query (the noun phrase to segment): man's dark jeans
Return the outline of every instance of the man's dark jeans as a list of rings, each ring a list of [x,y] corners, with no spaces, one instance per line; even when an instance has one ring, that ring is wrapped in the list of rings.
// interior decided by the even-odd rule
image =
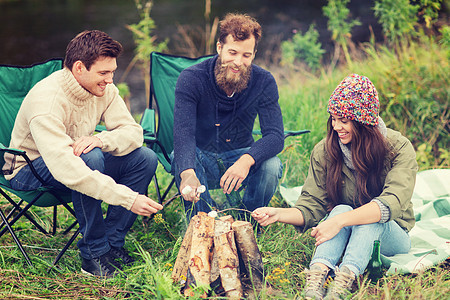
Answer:
[[[137,215],[121,206],[109,205],[105,219],[101,206],[101,201],[72,190],[72,201],[81,232],[83,236],[77,244],[83,258],[90,259],[100,256],[108,252],[111,247],[123,247],[126,235],[136,219]],[[80,156],[89,167],[113,178],[118,184],[122,184],[141,194],[146,194],[148,187],[157,167],[157,158],[154,152],[148,148],[142,147],[124,156],[115,156],[103,152],[98,148]],[[24,166],[10,182],[11,186],[15,189],[26,190],[33,190],[43,185],[32,174],[29,166]],[[39,175],[45,180],[45,185],[60,190],[69,190],[66,186],[55,180],[46,166],[41,156],[32,162]]]
[[[221,153],[216,153],[204,151],[197,148],[196,153],[195,173],[201,184],[205,185],[206,189],[205,193],[201,194],[200,199],[192,209],[192,202],[185,201],[185,209],[188,219],[195,215],[200,211],[205,212],[210,212],[212,207],[218,207],[210,195],[209,189],[215,189],[220,188],[220,179],[223,174],[220,169],[218,163],[219,158],[223,161],[224,167],[227,169],[243,155],[247,152],[249,148],[238,149]],[[263,162],[255,168],[255,165],[251,168],[247,177],[241,185],[246,188],[242,200],[242,204],[237,207],[252,211],[258,207],[267,206],[275,192],[282,174],[282,165],[280,159],[275,156]],[[180,186],[181,180],[180,176],[175,176],[177,186]],[[173,164],[172,171],[176,174],[176,164]]]

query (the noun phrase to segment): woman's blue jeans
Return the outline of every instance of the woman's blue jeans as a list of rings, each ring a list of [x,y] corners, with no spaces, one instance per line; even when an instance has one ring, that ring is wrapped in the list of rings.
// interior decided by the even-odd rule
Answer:
[[[338,234],[331,239],[321,244],[317,247],[310,264],[322,263],[334,270],[342,257],[340,266],[347,266],[356,276],[363,274],[370,260],[373,248],[373,244],[375,240],[380,240],[380,253],[387,256],[392,256],[396,254],[407,253],[411,247],[411,241],[408,233],[401,228],[395,221],[391,221],[384,223],[376,223],[344,227]],[[337,205],[331,212],[328,218],[354,209],[350,206],[344,205]]]
[[[98,257],[108,252],[111,247],[122,247],[125,242],[125,237],[135,220],[137,215],[121,206],[109,205],[104,219],[100,200],[94,199],[76,191],[72,191],[72,201],[81,232],[83,236],[77,243],[81,256],[87,259]],[[157,167],[157,156],[150,148],[141,147],[124,156],[115,156],[103,152],[98,148],[80,156],[89,167],[113,178],[118,184],[122,184],[141,194],[146,194],[148,187]],[[33,190],[43,185],[31,173],[30,167],[26,166],[9,182],[13,188],[23,190]],[[54,179],[41,157],[33,161],[33,165],[45,182],[45,186],[49,186],[59,190],[70,190],[65,186]]]
[[[220,188],[220,178],[223,175],[219,168],[218,161],[219,157],[223,162],[225,169],[227,169],[239,159],[243,155],[247,152],[249,148],[238,149],[221,153],[215,153],[201,150],[196,147],[196,152],[195,173],[201,184],[205,185],[206,189],[205,193],[201,194],[200,199],[192,209],[192,202],[188,201],[184,201],[185,205],[185,209],[189,219],[200,211],[205,212],[210,212],[212,207],[217,207],[209,192],[210,189],[216,189]],[[282,175],[282,165],[280,159],[275,156],[250,169],[249,173],[241,186],[246,188],[242,199],[242,203],[237,207],[252,211],[258,207],[267,206],[277,188],[279,180]],[[175,162],[172,166],[172,174],[177,174],[177,167]],[[180,176],[175,176],[176,183],[179,189],[181,181]]]

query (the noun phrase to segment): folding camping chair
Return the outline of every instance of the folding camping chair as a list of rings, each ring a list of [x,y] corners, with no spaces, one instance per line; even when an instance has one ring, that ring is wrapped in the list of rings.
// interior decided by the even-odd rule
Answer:
[[[37,179],[43,182],[34,169],[25,151],[10,148],[6,147],[9,145],[12,131],[17,113],[25,96],[32,87],[39,81],[54,72],[62,68],[62,59],[52,59],[52,60],[26,67],[0,65],[0,169],[4,164],[4,156],[5,152],[24,157]],[[0,225],[0,237],[8,230],[11,234],[15,242],[24,256],[28,264],[33,266],[26,252],[23,248],[12,227],[22,216],[28,219],[38,230],[47,235],[49,234],[43,227],[39,225],[27,211],[33,206],[44,207],[53,206],[53,228],[52,235],[56,234],[57,220],[57,205],[63,205],[72,215],[76,216],[74,210],[67,204],[71,202],[71,193],[56,191],[48,187],[44,187],[31,191],[19,191],[14,189],[10,186],[9,181],[4,178],[3,172],[0,172],[0,193],[13,207],[6,217],[0,208],[0,214],[2,221]],[[58,255],[52,266],[56,264],[75,239],[79,233],[79,228]],[[76,221],[64,231],[64,234],[68,233],[77,223]],[[11,193],[17,196],[20,201],[16,202],[7,192]],[[21,208],[24,203],[25,207]]]
[[[171,167],[170,154],[173,150],[173,119],[175,96],[175,88],[178,77],[182,70],[193,65],[212,57],[212,55],[195,58],[190,58],[165,54],[156,52],[151,52],[151,67],[150,72],[151,77],[150,108],[146,109],[141,120],[141,125],[144,130],[144,140],[149,147],[156,153],[160,162],[169,174],[171,171]],[[173,177],[162,195],[155,174],[154,178],[159,202],[163,203],[175,181]],[[310,132],[309,130],[300,130],[298,131],[285,131],[285,138],[291,136],[295,136]],[[253,134],[261,134],[260,130],[254,130]],[[157,117],[157,125],[155,125],[155,109]]]

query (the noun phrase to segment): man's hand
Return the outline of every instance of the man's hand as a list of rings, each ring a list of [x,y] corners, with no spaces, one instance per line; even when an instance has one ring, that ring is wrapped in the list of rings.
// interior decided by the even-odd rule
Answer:
[[[239,158],[223,175],[220,180],[220,185],[224,193],[230,194],[233,190],[237,191],[247,176],[249,172],[251,167],[256,163],[253,157],[248,154],[245,154]]]
[[[103,145],[102,141],[97,137],[95,136],[83,136],[78,139],[74,142],[72,146],[74,155],[79,156],[84,153],[87,153],[97,147],[101,149]]]
[[[152,200],[144,195],[139,194],[131,208],[131,211],[136,214],[144,216],[150,216],[150,215],[155,213],[160,210],[164,208],[162,205]]]
[[[188,169],[181,172],[180,177],[181,177],[180,190],[183,193],[183,192],[187,186],[190,186],[191,190],[189,193],[183,194],[182,193],[183,198],[187,201],[190,201],[195,203],[199,201],[200,197],[200,193],[198,191],[197,193],[197,188],[201,186],[201,184],[196,175],[194,170],[192,169]]]

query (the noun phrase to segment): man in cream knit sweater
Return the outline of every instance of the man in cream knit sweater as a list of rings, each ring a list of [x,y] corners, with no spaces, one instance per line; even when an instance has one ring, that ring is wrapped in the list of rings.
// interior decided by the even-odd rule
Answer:
[[[133,119],[113,82],[114,73],[117,68],[116,59],[122,51],[122,45],[103,32],[95,30],[81,32],[68,44],[63,69],[55,72],[35,85],[26,96],[18,113],[12,133],[10,147],[26,151],[38,173],[45,180],[45,185],[60,189],[70,189],[75,212],[83,236],[77,243],[82,260],[82,272],[93,275],[111,277],[117,269],[134,261],[124,248],[125,237],[138,215],[148,216],[162,209],[161,205],[144,195],[157,167],[157,159],[155,153],[148,148],[142,147],[143,139],[142,129]],[[11,174],[6,176],[13,188],[23,190],[31,190],[41,186],[21,157],[13,157],[6,155],[3,170]],[[102,120],[108,130],[94,135],[95,126]],[[110,205],[104,219],[101,206],[102,200]]]

